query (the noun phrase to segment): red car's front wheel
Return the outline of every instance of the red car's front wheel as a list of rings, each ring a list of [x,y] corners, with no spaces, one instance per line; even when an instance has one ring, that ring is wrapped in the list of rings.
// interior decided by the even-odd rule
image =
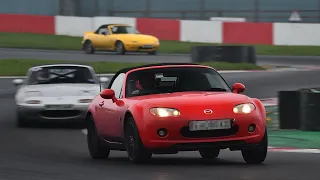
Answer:
[[[110,153],[110,149],[105,146],[102,142],[97,133],[96,128],[91,115],[87,120],[87,140],[89,152],[92,158],[95,159],[99,159],[108,158]]]
[[[135,124],[134,119],[130,117],[131,118],[128,118],[125,124],[125,143],[129,160],[132,162],[137,164],[146,162],[152,157],[152,153],[147,150],[144,146],[142,142],[137,128]]]
[[[249,164],[258,164],[262,163],[266,159],[268,148],[268,140],[267,129],[265,129],[265,133],[263,138],[259,144],[255,147],[250,149],[242,150],[242,155],[245,161]]]
[[[202,148],[199,152],[202,158],[205,159],[212,159],[217,158],[220,152],[220,149],[210,148],[204,148],[203,150]]]

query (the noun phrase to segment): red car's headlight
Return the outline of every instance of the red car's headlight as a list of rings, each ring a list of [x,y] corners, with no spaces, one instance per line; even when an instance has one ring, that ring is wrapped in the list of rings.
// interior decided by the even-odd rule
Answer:
[[[244,103],[246,104],[241,104],[237,105],[233,108],[233,112],[237,114],[241,113],[242,114],[248,114],[252,112],[255,108],[255,105],[251,103]]]
[[[177,109],[169,108],[151,108],[150,111],[150,113],[156,116],[163,117],[175,116],[179,116],[180,114],[180,113]]]

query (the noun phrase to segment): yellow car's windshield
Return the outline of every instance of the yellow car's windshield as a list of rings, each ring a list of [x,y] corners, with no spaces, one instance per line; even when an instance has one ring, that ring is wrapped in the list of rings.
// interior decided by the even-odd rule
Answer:
[[[139,33],[136,29],[131,26],[112,26],[111,29],[113,34],[139,34]]]

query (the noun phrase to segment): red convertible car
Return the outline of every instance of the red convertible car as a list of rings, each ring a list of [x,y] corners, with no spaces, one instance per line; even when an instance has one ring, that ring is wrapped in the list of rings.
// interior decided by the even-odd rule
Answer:
[[[123,69],[116,73],[109,85],[108,89],[103,90],[90,104],[87,116],[87,133],[88,148],[92,159],[107,158],[111,150],[126,151],[131,162],[136,163],[144,163],[151,159],[152,154],[173,154],[182,151],[198,151],[203,158],[216,158],[219,154],[221,149],[240,150],[246,163],[257,164],[264,162],[267,155],[268,139],[266,127],[266,112],[264,107],[258,99],[241,94],[245,88],[244,84],[236,83],[230,88],[220,74],[214,69],[204,65],[180,63],[169,63],[165,64],[154,64]]]

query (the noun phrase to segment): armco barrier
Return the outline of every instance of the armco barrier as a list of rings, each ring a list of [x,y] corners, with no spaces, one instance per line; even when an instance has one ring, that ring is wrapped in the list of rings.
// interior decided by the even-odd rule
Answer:
[[[273,24],[271,23],[260,23],[238,22],[226,22],[224,23],[223,24],[223,42],[232,44],[236,43],[245,44],[261,44],[272,45],[273,43]]]
[[[55,17],[51,16],[45,16],[27,15],[7,14],[0,14],[0,32],[11,32],[28,33],[32,33],[51,34],[55,34]]]
[[[222,62],[241,63],[250,63],[254,64],[256,63],[256,59],[255,48],[251,46],[193,46],[191,50],[191,56],[192,62],[198,63],[199,62],[218,61]]]
[[[149,34],[157,37],[162,40],[170,40],[179,41],[180,39],[180,21],[178,20],[161,19],[141,18],[137,18],[136,24],[136,28],[142,33],[145,34]]]
[[[130,17],[86,17],[58,16],[45,16],[0,14],[0,21],[2,22],[0,26],[0,32],[23,32],[47,34],[67,35],[74,36],[82,36],[85,31],[94,30],[102,24],[117,23],[124,23],[134,26],[143,33],[157,36],[161,40],[168,40],[212,43],[253,44],[276,45],[320,45],[320,24],[294,23],[263,23],[241,22],[231,22],[205,21],[178,20],[168,19],[134,18]]]

